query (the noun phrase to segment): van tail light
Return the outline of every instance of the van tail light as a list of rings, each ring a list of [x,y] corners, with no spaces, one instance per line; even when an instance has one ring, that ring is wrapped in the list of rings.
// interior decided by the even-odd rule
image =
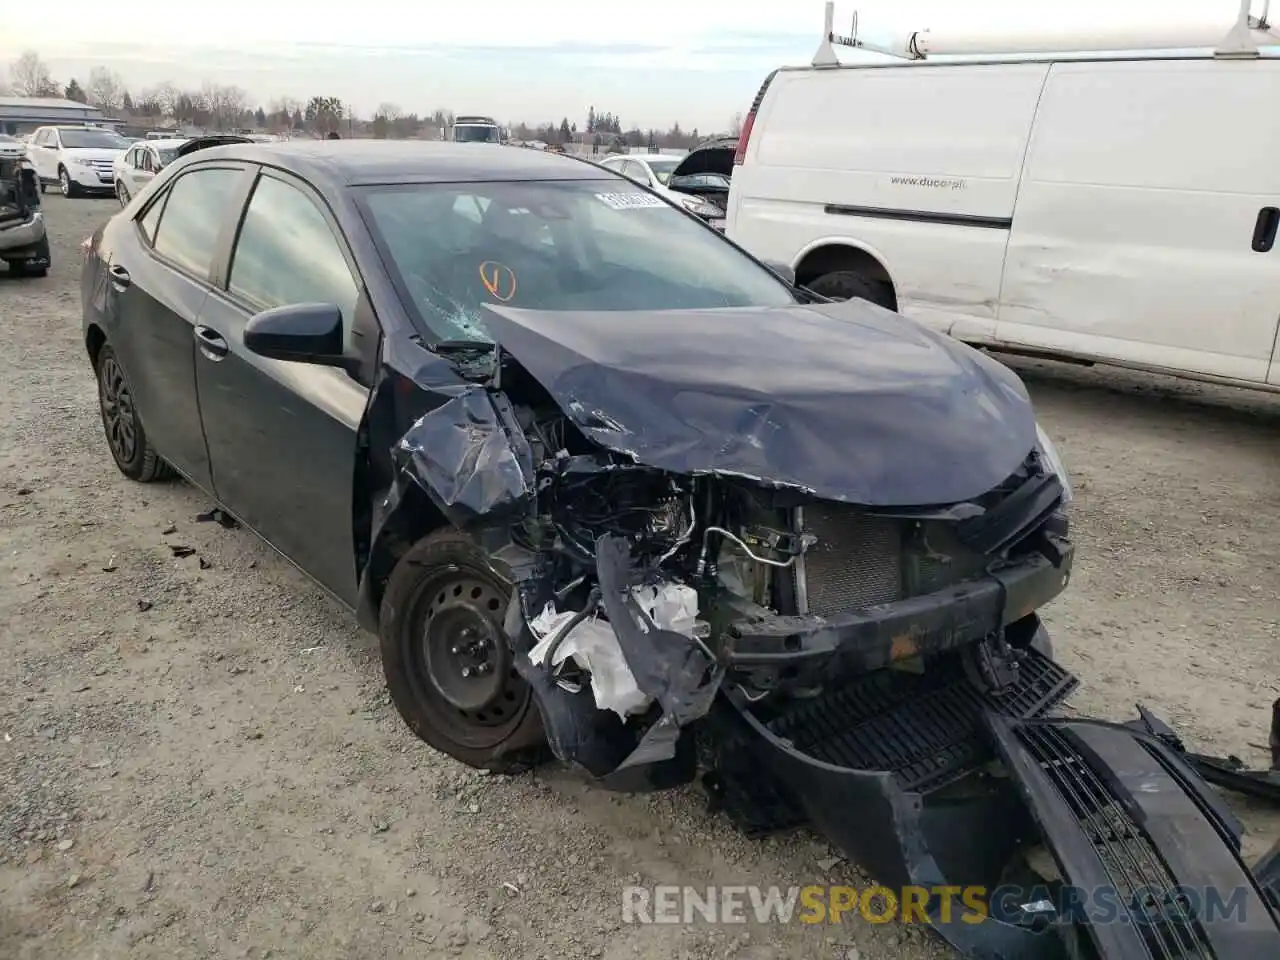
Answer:
[[[743,124],[735,151],[733,162],[735,166],[743,164],[756,117],[767,90],[778,71],[774,70],[766,77],[753,101]]]

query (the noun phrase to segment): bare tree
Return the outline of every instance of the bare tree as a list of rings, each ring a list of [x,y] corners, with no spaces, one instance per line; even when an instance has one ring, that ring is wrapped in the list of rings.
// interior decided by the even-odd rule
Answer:
[[[216,128],[220,129],[237,124],[244,114],[248,98],[246,92],[240,87],[233,85],[225,86],[206,81],[202,87],[201,96],[204,107]]]
[[[144,100],[156,104],[161,115],[169,116],[176,118],[175,110],[178,105],[181,94],[173,83],[165,81],[148,91],[144,96]]]
[[[394,103],[384,102],[379,105],[375,112],[375,118],[380,117],[384,117],[387,121],[392,122],[400,118],[403,114],[400,107]]]
[[[124,85],[121,76],[108,68],[100,66],[92,69],[89,76],[87,90],[91,102],[105,111],[112,112],[121,108],[124,91]]]
[[[20,55],[10,68],[10,73],[13,89],[18,96],[31,97],[58,97],[63,92],[54,81],[48,67],[34,50],[27,50]]]

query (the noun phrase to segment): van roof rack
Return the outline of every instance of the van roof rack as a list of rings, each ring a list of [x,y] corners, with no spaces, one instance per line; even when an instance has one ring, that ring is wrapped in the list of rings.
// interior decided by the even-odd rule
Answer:
[[[1074,53],[1110,51],[1144,51],[1212,48],[1215,58],[1255,58],[1259,56],[1259,47],[1280,44],[1280,35],[1268,20],[1270,0],[1260,0],[1261,11],[1256,17],[1252,10],[1259,0],[1241,0],[1237,20],[1225,37],[1202,24],[1150,23],[1108,29],[1104,27],[1083,34],[1031,35],[998,31],[966,35],[948,31],[935,34],[929,30],[913,31],[878,42],[859,36],[857,12],[853,14],[850,34],[841,36],[834,32],[835,3],[829,0],[825,6],[825,26],[823,39],[811,62],[814,67],[840,67],[835,47],[844,47],[882,54],[909,61],[925,60],[931,55],[988,55]]]

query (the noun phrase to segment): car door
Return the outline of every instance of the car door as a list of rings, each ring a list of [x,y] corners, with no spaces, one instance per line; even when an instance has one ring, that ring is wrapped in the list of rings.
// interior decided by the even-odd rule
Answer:
[[[362,298],[356,266],[339,228],[320,196],[304,183],[280,173],[264,170],[251,193],[230,258],[226,279],[210,297],[200,316],[201,349],[197,358],[197,380],[204,432],[211,456],[214,488],[220,501],[291,560],[345,602],[355,606],[357,579],[353,530],[354,477],[358,430],[369,399],[369,386],[341,369],[263,358],[245,349],[243,335],[247,320],[262,310],[294,303],[326,302],[341,308],[349,353],[367,358],[376,353],[378,334]]]
[[[159,453],[184,475],[207,490],[212,489],[208,454],[202,431],[195,380],[196,321],[207,294],[220,234],[234,228],[232,209],[238,195],[242,195],[250,173],[244,165],[199,166],[182,174],[135,216],[129,232],[114,243],[107,255],[112,314],[118,319],[109,335],[127,376],[145,430]]]
[[[155,175],[160,172],[160,157],[156,153],[156,147],[143,146],[138,153],[138,168],[133,172],[134,182],[139,190],[155,179]]]
[[[35,168],[39,177],[43,180],[53,180],[56,176],[56,149],[54,142],[56,134],[53,130],[46,128],[37,132],[32,140],[29,154],[32,164]]]
[[[136,145],[129,150],[122,167],[123,180],[131,195],[136,195],[140,187],[138,175],[145,149],[142,145]]]

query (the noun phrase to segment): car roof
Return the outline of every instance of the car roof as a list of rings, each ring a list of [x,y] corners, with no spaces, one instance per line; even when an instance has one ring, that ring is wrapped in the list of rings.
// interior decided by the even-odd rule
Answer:
[[[189,138],[156,138],[136,141],[138,145],[163,148],[168,147],[176,147],[188,142]]]
[[[509,147],[488,147],[444,141],[349,140],[292,140],[274,143],[243,143],[209,147],[192,153],[199,161],[237,159],[274,166],[318,184],[345,185],[510,181],[593,180],[611,176],[595,167],[561,155]]]

